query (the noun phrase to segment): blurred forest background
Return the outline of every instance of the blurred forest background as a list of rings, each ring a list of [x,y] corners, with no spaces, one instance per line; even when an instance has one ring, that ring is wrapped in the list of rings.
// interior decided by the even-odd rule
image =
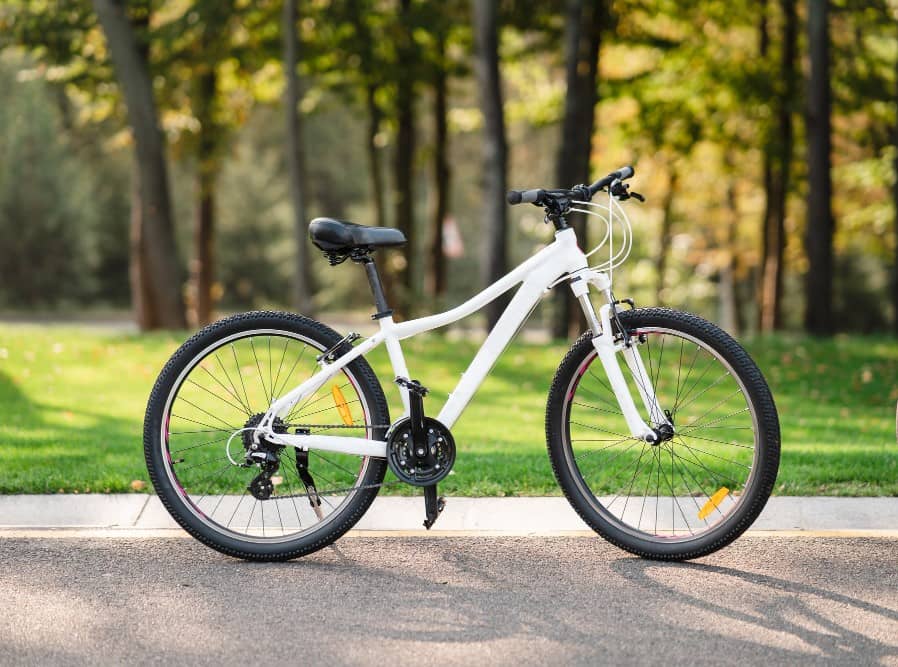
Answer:
[[[646,204],[628,204],[636,240],[631,262],[615,276],[618,295],[697,311],[737,333],[803,329],[811,333],[898,331],[898,182],[898,3],[883,1],[472,0],[0,0],[0,313],[132,312],[141,329],[196,327],[221,312],[268,306],[296,308],[305,313],[371,308],[362,270],[330,267],[306,239],[307,221],[318,214],[404,229],[412,247],[381,257],[393,303],[405,317],[461,302],[552,238],[537,208],[505,205],[507,187],[567,187],[594,179],[626,163],[637,167],[633,188],[647,196]],[[566,336],[578,317],[565,293],[541,305],[539,318],[557,336]]]

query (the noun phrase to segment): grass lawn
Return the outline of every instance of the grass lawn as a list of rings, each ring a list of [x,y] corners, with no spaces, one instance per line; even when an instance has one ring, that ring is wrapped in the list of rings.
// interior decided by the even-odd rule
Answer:
[[[142,425],[145,403],[157,373],[184,337],[171,334],[131,335],[52,326],[0,325],[0,493],[128,492],[134,480],[148,481],[142,453]],[[883,337],[842,337],[827,341],[784,336],[749,340],[747,347],[769,380],[778,406],[783,430],[783,454],[776,493],[783,495],[898,495],[898,445],[895,440],[895,402],[898,397],[898,341]],[[441,484],[440,492],[452,495],[550,495],[559,493],[545,450],[544,415],[546,396],[554,371],[566,351],[567,344],[533,345],[514,342],[453,430],[459,450],[454,473]],[[410,372],[432,389],[424,405],[434,416],[477,349],[477,344],[431,335],[404,342]],[[398,395],[389,380],[393,376],[382,348],[369,357],[381,378],[394,415],[398,414]],[[383,492],[412,493],[411,488],[393,486]]]

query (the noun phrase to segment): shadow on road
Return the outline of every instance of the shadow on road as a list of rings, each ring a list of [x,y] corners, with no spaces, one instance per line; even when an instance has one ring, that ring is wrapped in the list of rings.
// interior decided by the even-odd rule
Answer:
[[[815,663],[894,664],[898,658],[898,590],[894,566],[895,540],[825,540],[805,538],[746,538],[698,564],[664,564],[629,557],[597,538],[352,538],[305,558],[287,563],[247,563],[222,556],[188,539],[0,539],[0,615],[8,621],[0,636],[0,663],[82,664],[139,662],[151,655],[189,664],[284,663],[426,665],[647,664]]]

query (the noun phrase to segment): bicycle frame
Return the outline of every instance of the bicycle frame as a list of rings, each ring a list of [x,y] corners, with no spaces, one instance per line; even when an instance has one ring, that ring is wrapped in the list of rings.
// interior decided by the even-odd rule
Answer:
[[[453,323],[471,314],[520,283],[519,288],[477,353],[436,418],[449,429],[453,426],[498,359],[542,298],[555,284],[569,276],[571,287],[593,329],[593,342],[633,437],[649,441],[655,439],[655,433],[640,416],[617,361],[616,352],[623,351],[630,370],[645,380],[636,387],[649,415],[662,415],[636,347],[614,342],[611,332],[611,282],[607,275],[589,268],[585,254],[578,246],[574,229],[566,228],[556,232],[555,240],[495,283],[459,306],[442,313],[398,323],[389,316],[379,319],[380,331],[330,363],[323,361],[321,370],[272,404],[259,426],[255,438],[263,435],[268,442],[303,449],[316,449],[368,456],[385,457],[386,442],[372,439],[314,434],[277,434],[271,429],[275,417],[288,415],[300,400],[313,394],[351,362],[384,342],[396,377],[410,377],[400,343],[404,339]],[[604,293],[608,302],[601,307],[597,316],[589,298],[589,285]],[[405,414],[409,413],[408,389],[400,388]]]

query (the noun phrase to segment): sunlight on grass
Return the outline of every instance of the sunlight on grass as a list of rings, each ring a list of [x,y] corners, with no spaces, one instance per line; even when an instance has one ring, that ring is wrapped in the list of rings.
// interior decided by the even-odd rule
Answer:
[[[158,371],[184,338],[181,334],[127,335],[64,327],[0,325],[0,463],[4,472],[0,480],[2,493],[127,492],[133,480],[148,480],[142,452],[142,422],[147,398]],[[780,413],[783,435],[783,459],[775,493],[789,495],[898,495],[898,447],[895,440],[895,402],[898,398],[898,343],[889,338],[840,337],[826,342],[791,335],[750,339],[747,346],[770,382]],[[500,361],[454,429],[459,452],[454,472],[439,486],[442,493],[454,495],[542,495],[559,493],[545,450],[545,402],[552,377],[568,346],[564,344],[528,345],[516,341]],[[432,389],[424,409],[435,416],[477,349],[474,342],[430,335],[403,343],[411,375]],[[379,348],[369,359],[383,382],[393,419],[399,414],[399,399],[385,352]],[[391,486],[387,493],[420,493],[408,487]]]

